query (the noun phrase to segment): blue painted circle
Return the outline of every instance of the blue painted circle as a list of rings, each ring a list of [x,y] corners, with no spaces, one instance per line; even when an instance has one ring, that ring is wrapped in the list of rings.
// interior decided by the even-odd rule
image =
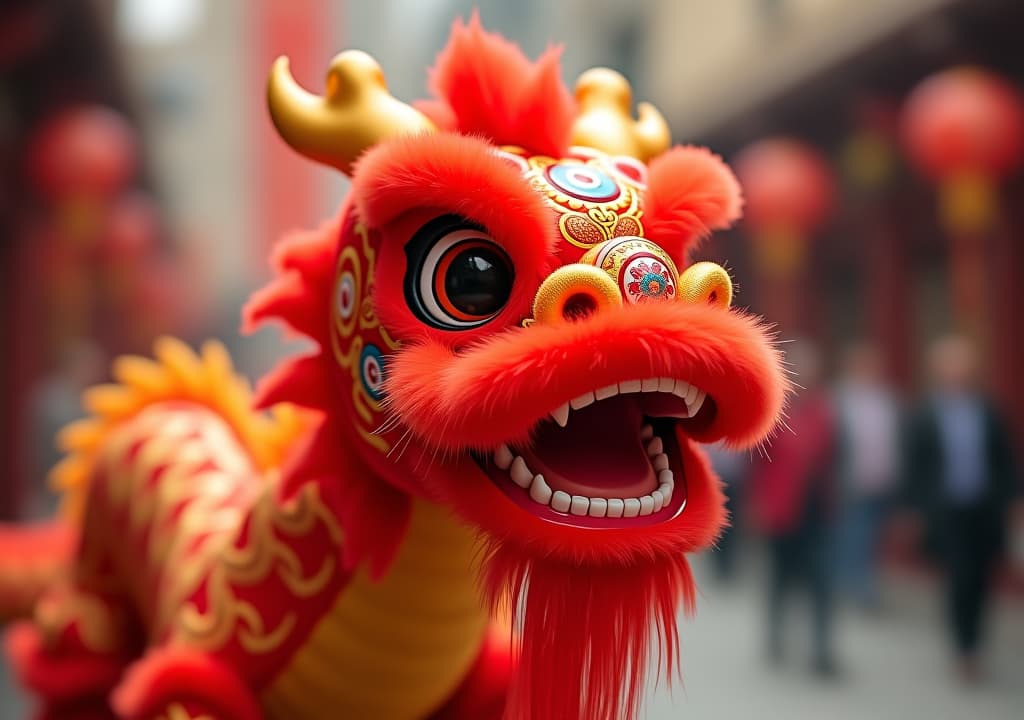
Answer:
[[[604,202],[612,200],[618,197],[621,191],[619,185],[607,174],[594,166],[571,162],[556,164],[548,167],[547,172],[548,179],[555,188],[567,194],[580,199],[593,202]]]
[[[360,377],[364,388],[373,400],[379,401],[384,397],[383,388],[385,373],[385,357],[377,347],[371,344],[366,344],[360,355]]]

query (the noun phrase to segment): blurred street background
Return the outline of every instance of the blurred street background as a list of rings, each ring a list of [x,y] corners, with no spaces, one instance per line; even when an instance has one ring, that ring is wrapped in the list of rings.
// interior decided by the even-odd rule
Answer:
[[[708,145],[734,166],[747,196],[745,221],[705,242],[694,257],[724,263],[738,288],[737,302],[775,322],[800,389],[789,410],[789,428],[759,453],[711,452],[730,499],[735,527],[697,562],[702,590],[697,616],[682,622],[685,686],[654,691],[647,718],[1023,718],[1024,712],[1024,71],[1024,4],[1016,0],[565,0],[556,4],[537,0],[4,0],[0,10],[0,333],[0,522],[45,517],[56,505],[44,477],[58,457],[51,440],[59,427],[78,416],[80,390],[105,378],[113,355],[147,351],[158,334],[225,340],[241,370],[255,378],[291,349],[276,330],[239,337],[239,307],[269,276],[267,254],[280,233],[331,216],[347,188],[344,178],[298,158],[274,135],[264,107],[265,74],[276,55],[288,54],[297,80],[319,92],[329,59],[342,48],[359,47],[379,59],[393,94],[406,101],[425,96],[426,73],[455,19],[479,8],[483,25],[517,42],[531,58],[560,43],[566,83],[593,65],[614,67],[631,79],[636,99],[653,102],[669,120],[675,142]],[[23,718],[28,711],[0,660],[0,720]]]

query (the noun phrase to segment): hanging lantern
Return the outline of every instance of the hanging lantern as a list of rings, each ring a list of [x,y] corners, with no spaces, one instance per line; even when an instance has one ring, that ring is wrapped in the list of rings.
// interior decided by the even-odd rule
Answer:
[[[993,222],[997,204],[995,190],[997,183],[1018,168],[1024,155],[1024,100],[1016,87],[995,73],[972,67],[960,67],[938,73],[925,79],[912,91],[905,104],[902,120],[903,141],[910,160],[920,172],[940,186],[940,215],[946,228],[952,232],[973,232],[983,230]]]
[[[808,239],[828,218],[834,202],[834,181],[827,161],[819,151],[803,142],[785,138],[773,138],[756,142],[746,148],[735,158],[734,165],[744,193],[746,223],[751,232],[758,265],[767,273],[777,276],[789,276],[802,264]]]
[[[1024,157],[1024,100],[1016,87],[995,73],[972,67],[960,67],[941,72],[925,79],[912,91],[905,104],[902,119],[902,136],[908,156],[919,171],[939,185],[939,216],[949,240],[949,278],[952,309],[956,326],[971,336],[983,348],[987,347],[992,269],[987,249],[997,239],[994,232],[998,213],[998,183],[1019,168]]]
[[[32,139],[28,156],[28,172],[37,191],[51,204],[62,204],[69,201],[102,201],[116,194],[126,186],[136,172],[138,159],[136,132],[122,115],[106,107],[87,105],[65,110],[41,127]]]

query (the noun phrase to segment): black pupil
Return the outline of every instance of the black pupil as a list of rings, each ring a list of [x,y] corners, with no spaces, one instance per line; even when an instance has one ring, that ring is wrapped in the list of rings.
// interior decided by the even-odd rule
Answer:
[[[512,281],[511,268],[503,254],[499,251],[481,247],[472,247],[459,252],[448,267],[444,280],[444,285],[448,300],[455,308],[467,314],[477,316],[488,316],[500,310],[509,297]]]

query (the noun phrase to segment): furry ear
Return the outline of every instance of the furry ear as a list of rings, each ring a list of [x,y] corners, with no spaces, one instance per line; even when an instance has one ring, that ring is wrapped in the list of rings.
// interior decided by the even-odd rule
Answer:
[[[484,137],[498,145],[516,145],[557,157],[567,148],[572,123],[576,115],[575,101],[561,79],[558,48],[550,48],[534,62],[530,61],[516,45],[494,33],[488,33],[482,28],[478,13],[474,11],[467,25],[458,20],[454,23],[448,44],[439,54],[429,76],[429,87],[437,100],[415,103],[417,107],[442,128]]]
[[[714,230],[727,228],[741,216],[742,194],[738,180],[722,159],[705,148],[690,146],[677,146],[653,160],[649,166],[644,223],[647,235],[667,249],[678,262],[684,259],[691,245]]]

